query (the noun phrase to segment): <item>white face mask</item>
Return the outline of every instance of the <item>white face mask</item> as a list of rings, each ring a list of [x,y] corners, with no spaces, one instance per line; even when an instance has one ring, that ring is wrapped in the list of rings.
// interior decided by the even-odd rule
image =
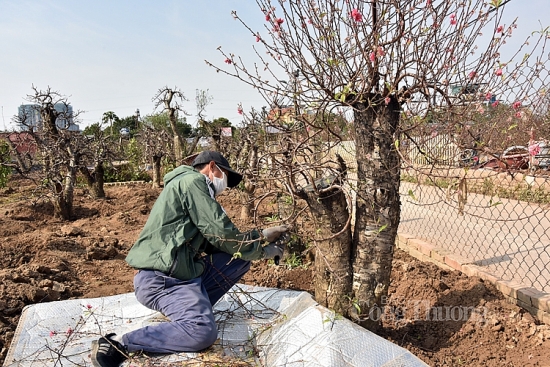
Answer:
[[[215,193],[216,196],[220,194],[227,188],[228,184],[228,180],[227,176],[224,171],[222,171],[216,164],[216,166],[222,173],[223,177],[219,178],[213,175],[212,173],[213,180],[212,182],[214,187]]]

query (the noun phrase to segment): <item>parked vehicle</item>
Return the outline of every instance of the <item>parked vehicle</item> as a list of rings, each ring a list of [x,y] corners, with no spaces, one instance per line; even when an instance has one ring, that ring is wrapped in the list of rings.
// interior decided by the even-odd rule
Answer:
[[[550,144],[544,141],[539,141],[529,146],[529,151],[531,155],[530,166],[530,170],[542,169],[546,170],[550,169]]]
[[[484,163],[480,165],[480,168],[498,169],[509,170],[520,170],[529,168],[529,162],[530,158],[529,149],[524,146],[511,146],[503,151],[499,158],[493,158]]]

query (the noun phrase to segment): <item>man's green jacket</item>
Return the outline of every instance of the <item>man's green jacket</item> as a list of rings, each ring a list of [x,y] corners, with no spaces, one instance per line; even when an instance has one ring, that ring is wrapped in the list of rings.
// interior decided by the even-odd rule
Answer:
[[[231,221],[218,202],[210,196],[206,177],[190,166],[181,166],[164,176],[164,187],[153,207],[146,223],[136,242],[128,253],[126,260],[129,265],[137,269],[157,270],[182,280],[189,280],[201,275],[205,266],[199,255],[209,249],[233,254],[245,260],[253,260],[263,258],[262,248],[258,231],[240,232]]]

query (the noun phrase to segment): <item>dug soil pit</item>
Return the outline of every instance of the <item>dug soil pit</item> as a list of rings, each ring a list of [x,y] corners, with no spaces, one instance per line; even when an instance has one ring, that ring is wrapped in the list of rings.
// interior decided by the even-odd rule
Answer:
[[[52,217],[52,206],[46,203],[31,204],[28,200],[33,191],[16,181],[0,191],[0,365],[4,360],[23,307],[29,304],[76,298],[88,298],[113,295],[132,291],[133,270],[126,265],[124,258],[141,230],[160,191],[144,185],[106,187],[107,199],[93,200],[84,189],[78,189],[76,193],[74,221],[66,222]],[[382,336],[408,349],[432,366],[550,366],[550,328],[537,322],[526,312],[514,305],[509,304],[492,285],[477,278],[469,278],[458,272],[444,271],[432,264],[421,262],[398,250],[393,261],[392,283],[384,312],[379,314],[383,321]],[[275,266],[265,261],[256,261],[242,282],[249,284],[313,292],[312,271],[305,260],[301,266]],[[219,199],[231,217],[238,218],[241,208],[236,193],[230,191]],[[241,229],[252,228],[254,223],[235,219],[236,223]]]

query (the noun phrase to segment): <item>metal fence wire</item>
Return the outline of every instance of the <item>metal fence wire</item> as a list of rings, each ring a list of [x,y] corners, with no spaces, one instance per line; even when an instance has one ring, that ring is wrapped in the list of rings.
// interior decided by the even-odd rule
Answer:
[[[424,139],[422,144],[434,153],[438,148],[441,153],[437,162],[429,164],[414,156],[410,157],[406,147],[401,147],[405,159],[401,172],[401,218],[398,232],[412,235],[469,260],[474,264],[485,267],[503,280],[515,280],[544,292],[550,292],[550,180],[550,171],[543,169],[530,169],[527,161],[516,169],[496,164],[476,164],[464,162],[464,154],[451,144],[446,144],[443,137],[431,140],[435,146],[429,146],[430,139]],[[333,154],[338,153],[348,163],[350,188],[355,187],[356,174],[355,151],[353,142],[344,142],[332,149]]]

